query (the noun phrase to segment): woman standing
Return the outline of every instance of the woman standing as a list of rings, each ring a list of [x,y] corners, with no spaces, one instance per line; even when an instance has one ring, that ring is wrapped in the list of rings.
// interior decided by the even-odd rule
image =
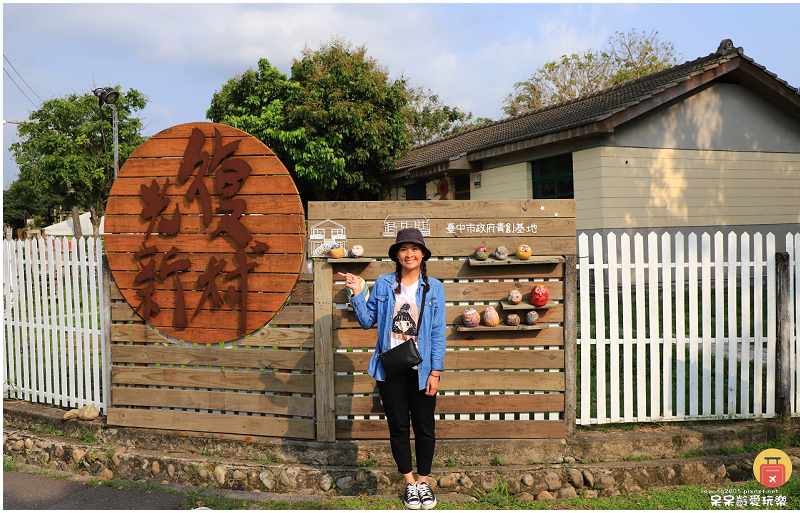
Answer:
[[[427,276],[426,262],[431,255],[419,230],[414,227],[398,231],[396,242],[389,248],[389,257],[396,263],[396,272],[381,275],[376,281],[368,301],[364,300],[357,277],[351,274],[341,274],[352,291],[351,301],[355,315],[363,329],[369,329],[377,323],[378,335],[376,350],[369,363],[369,373],[377,382],[389,428],[392,453],[399,471],[403,475],[406,485],[404,504],[408,509],[430,509],[436,506],[436,499],[428,482],[435,446],[435,428],[434,413],[445,353],[445,298],[442,283]],[[378,355],[410,339],[414,341],[422,358],[422,363],[388,380]],[[413,480],[409,414],[414,427],[418,481]]]

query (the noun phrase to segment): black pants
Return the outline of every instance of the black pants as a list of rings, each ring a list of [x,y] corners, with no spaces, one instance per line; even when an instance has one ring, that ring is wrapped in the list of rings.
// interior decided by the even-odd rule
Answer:
[[[412,462],[410,442],[410,426],[413,422],[418,475],[426,476],[430,475],[435,445],[435,427],[434,412],[436,404],[436,396],[427,396],[424,389],[418,390],[418,370],[410,369],[389,381],[377,381],[378,386],[390,432],[391,449],[399,472],[405,474],[412,472]]]

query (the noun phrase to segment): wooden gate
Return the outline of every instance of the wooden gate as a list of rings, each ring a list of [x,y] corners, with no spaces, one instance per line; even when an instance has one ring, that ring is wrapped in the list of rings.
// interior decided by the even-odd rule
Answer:
[[[363,277],[370,285],[379,275],[395,271],[395,264],[386,257],[398,230],[411,225],[420,228],[433,255],[428,264],[428,275],[443,281],[447,305],[447,349],[440,389],[445,395],[438,397],[436,430],[438,438],[542,438],[565,437],[568,425],[574,428],[574,394],[567,409],[565,341],[572,341],[571,356],[574,362],[575,318],[575,233],[574,200],[528,201],[480,201],[334,202],[309,204],[309,253],[322,256],[315,262],[314,271],[318,349],[331,345],[333,349],[317,370],[318,439],[353,439],[388,438],[388,430],[374,379],[365,372],[377,340],[376,329],[362,330],[347,306],[346,289],[337,272],[349,272]],[[542,317],[538,326],[465,328],[461,315],[470,305],[482,314],[488,304],[496,306],[503,322],[511,307],[500,303],[513,287],[522,291],[525,306],[535,282],[543,282],[549,289],[551,304],[538,311]],[[503,244],[513,253],[520,244],[532,245],[534,257],[526,263],[501,261],[479,263],[468,258],[482,244],[493,250]],[[329,239],[331,229],[348,250],[354,243],[364,246],[364,258],[329,259],[326,246],[314,242]],[[572,305],[571,322],[565,323],[565,303]],[[320,384],[319,377],[333,375],[332,383]],[[522,315],[535,308],[529,304],[524,309],[512,310]]]

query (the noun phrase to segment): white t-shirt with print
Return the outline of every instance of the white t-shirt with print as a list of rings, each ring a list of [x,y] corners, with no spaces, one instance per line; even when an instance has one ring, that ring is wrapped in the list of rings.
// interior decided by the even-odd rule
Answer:
[[[401,284],[401,293],[396,294],[395,308],[391,325],[390,342],[390,348],[394,348],[409,339],[413,340],[416,346],[419,309],[416,300],[416,295],[419,284],[419,280],[408,287]],[[415,365],[414,369],[418,369]]]

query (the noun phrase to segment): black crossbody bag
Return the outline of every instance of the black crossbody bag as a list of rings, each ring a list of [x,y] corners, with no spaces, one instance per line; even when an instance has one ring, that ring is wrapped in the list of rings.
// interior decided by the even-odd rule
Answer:
[[[408,340],[388,351],[379,353],[379,358],[383,366],[386,380],[391,379],[401,374],[410,368],[419,365],[423,361],[413,340]],[[424,310],[425,305],[426,289],[423,289],[422,304],[419,314],[419,319],[417,325],[417,340],[420,336]]]

